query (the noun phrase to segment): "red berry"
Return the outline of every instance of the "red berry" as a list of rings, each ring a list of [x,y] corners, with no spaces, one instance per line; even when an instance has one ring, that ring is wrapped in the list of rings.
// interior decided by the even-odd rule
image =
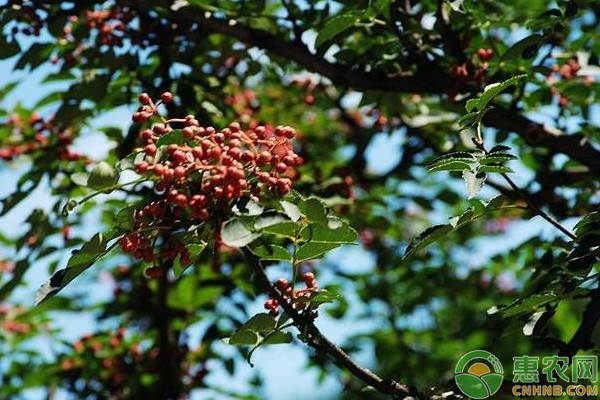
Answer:
[[[151,98],[148,93],[141,93],[138,98],[141,104],[147,105],[150,104],[151,100]]]
[[[161,100],[165,103],[169,103],[173,101],[173,94],[169,92],[165,92],[161,94]]]

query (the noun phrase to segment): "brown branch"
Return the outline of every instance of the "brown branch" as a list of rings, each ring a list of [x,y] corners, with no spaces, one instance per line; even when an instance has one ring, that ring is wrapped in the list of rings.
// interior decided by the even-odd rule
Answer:
[[[335,84],[365,90],[382,90],[394,92],[421,93],[444,93],[443,87],[437,81],[437,77],[424,71],[415,75],[390,77],[382,73],[366,72],[356,70],[344,65],[332,63],[322,57],[310,52],[306,45],[300,42],[289,42],[281,39],[281,35],[272,34],[268,32],[243,25],[234,20],[213,17],[192,6],[184,8],[173,14],[173,20],[191,26],[197,24],[199,28],[223,34],[237,39],[245,43],[274,53],[328,78]],[[160,1],[150,1],[146,3],[160,3]]]
[[[410,387],[391,380],[385,380],[380,377],[371,371],[357,364],[349,355],[323,335],[320,331],[314,324],[310,315],[300,314],[292,306],[272,285],[259,258],[248,248],[242,248],[244,254],[251,262],[259,282],[263,287],[277,299],[287,315],[291,318],[294,325],[299,331],[303,333],[307,344],[320,352],[328,355],[335,360],[336,364],[346,369],[354,376],[383,394],[391,395],[393,399],[403,399],[409,396],[414,396],[415,390]]]
[[[532,200],[528,193],[519,188],[509,176],[505,172],[500,174],[509,185],[515,193],[519,194],[522,199],[526,202],[528,208],[536,215],[540,216],[572,240],[577,241],[577,236],[554,218],[543,210],[534,202]],[[488,153],[483,143],[475,139],[472,140],[477,146],[481,150],[486,154]]]
[[[177,352],[176,343],[170,322],[171,315],[167,302],[169,286],[168,270],[170,269],[172,263],[164,263],[162,273],[158,281],[157,305],[155,312],[155,322],[158,333],[158,381],[155,395],[157,400],[170,400],[179,398],[181,391],[181,384],[180,380],[179,367],[176,354]]]
[[[586,166],[596,174],[600,174],[600,151],[593,147],[586,138],[581,135],[568,135],[559,130],[546,127],[529,119],[518,113],[511,111],[497,105],[487,113],[483,122],[488,126],[517,133],[521,137],[530,145],[534,147],[546,147],[554,153],[564,154]]]

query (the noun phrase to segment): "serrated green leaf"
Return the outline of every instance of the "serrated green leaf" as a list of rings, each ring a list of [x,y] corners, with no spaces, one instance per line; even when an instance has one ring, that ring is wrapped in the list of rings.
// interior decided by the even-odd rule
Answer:
[[[512,303],[508,306],[499,310],[500,315],[505,318],[515,316],[534,311],[535,310],[542,306],[558,299],[559,297],[555,292],[549,292],[551,293],[535,294],[529,297],[523,299],[519,299]]]
[[[90,267],[100,258],[106,254],[111,248],[107,247],[107,242],[115,237],[101,233],[95,235],[77,251],[73,253],[67,264],[66,268],[58,271],[45,283],[39,289],[36,294],[35,303],[37,305],[57,293],[82,273]]]
[[[324,204],[319,200],[315,198],[309,198],[304,202],[304,206],[306,217],[310,220],[308,221],[326,222],[327,218],[326,217],[326,210]]]
[[[250,318],[247,322],[238,329],[239,332],[245,330],[255,332],[269,332],[275,329],[276,323],[275,318],[269,314],[265,313],[259,313]]]
[[[334,229],[331,228],[328,224],[317,222],[311,222],[301,230],[301,238],[305,241],[332,243],[354,243],[358,236],[356,231],[347,224],[343,223]]]
[[[293,337],[291,333],[289,332],[276,331],[266,337],[260,344],[261,346],[292,343]]]
[[[478,159],[476,157],[473,153],[467,152],[463,152],[459,151],[445,154],[435,159],[428,164],[428,166],[433,166],[441,162],[451,161],[474,162]]]
[[[264,208],[262,206],[246,197],[235,202],[232,208],[233,213],[239,216],[256,216],[260,215],[264,212]]]
[[[14,39],[9,42],[6,40],[9,36],[8,35],[0,34],[0,59],[6,59],[14,56],[18,54],[21,50],[19,43]]]
[[[462,176],[466,184],[467,194],[467,198],[470,199],[474,197],[482,188],[487,176],[484,172],[473,172],[469,170],[464,170]]]
[[[508,153],[498,152],[494,152],[496,153],[491,153],[481,158],[479,161],[480,164],[489,164],[502,163],[513,160],[517,159],[518,158],[513,155]]]
[[[507,60],[522,57],[525,51],[532,48],[540,45],[547,37],[541,34],[534,34],[520,40],[512,45],[502,56],[502,60]]]
[[[261,230],[269,226],[277,224],[283,222],[290,222],[286,216],[279,214],[273,214],[267,215],[265,213],[255,220],[254,227],[257,230]]]
[[[428,173],[443,171],[462,171],[471,169],[471,163],[460,161],[453,161],[449,161],[441,162],[429,167],[427,170]]]
[[[338,247],[343,243],[333,243],[315,242],[311,241],[305,243],[300,246],[296,254],[297,261],[299,262],[319,258],[331,250]]]
[[[512,173],[513,171],[510,167],[501,165],[482,165],[477,168],[478,173]]]
[[[512,150],[510,147],[502,145],[496,145],[490,149],[488,153],[493,154],[491,153],[504,152]]]
[[[470,101],[475,99],[471,99],[471,100],[467,102],[466,109],[469,113],[476,109],[480,110],[484,110],[490,101],[494,99],[500,93],[510,86],[518,83],[528,75],[522,73],[522,75],[518,75],[508,79],[502,82],[491,84],[485,87],[482,95],[477,98],[476,101]]]
[[[231,345],[241,346],[250,345],[256,345],[258,341],[258,337],[256,333],[251,331],[245,330],[243,331],[235,332],[229,339],[227,343]]]
[[[280,202],[280,203],[284,210],[284,213],[294,222],[298,221],[300,218],[302,214],[299,208],[294,204],[285,200]]]
[[[70,176],[70,177],[73,183],[77,184],[75,185],[83,186],[87,187],[88,185],[89,174],[85,173],[75,173]]]
[[[167,146],[171,144],[183,144],[184,140],[183,131],[178,129],[179,130],[174,130],[165,134],[164,134],[160,137],[156,143],[157,148],[158,147],[163,146]]]
[[[277,223],[276,224],[270,225],[262,229],[262,232],[264,232],[283,236],[289,238],[295,238],[298,227],[296,223],[289,221]]]
[[[118,179],[118,174],[114,167],[104,161],[97,164],[92,170],[89,175],[87,183],[90,188],[97,190],[104,190],[112,186],[114,186]]]
[[[358,22],[360,17],[363,14],[353,11],[347,13],[333,17],[326,22],[323,27],[319,32],[316,39],[315,43],[315,47],[318,48],[324,44],[327,41],[333,38],[354,25]]]
[[[410,243],[405,252],[404,259],[410,256],[416,252],[426,247],[430,244],[441,238],[453,229],[451,225],[447,224],[441,225],[436,225],[429,228],[424,231],[419,235]]]
[[[289,252],[284,247],[276,245],[264,245],[253,249],[254,254],[258,256],[261,260],[276,261],[286,261],[291,262],[291,256]]]
[[[249,244],[257,238],[261,236],[259,233],[254,233],[248,229],[244,223],[238,219],[231,219],[224,224],[221,231],[221,238],[226,245],[232,247],[241,247],[245,246]]]

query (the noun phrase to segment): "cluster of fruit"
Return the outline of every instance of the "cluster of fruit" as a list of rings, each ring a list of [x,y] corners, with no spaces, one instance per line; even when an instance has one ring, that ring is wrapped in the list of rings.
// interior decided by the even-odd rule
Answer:
[[[135,164],[136,172],[153,180],[159,198],[150,201],[135,212],[135,230],[120,240],[122,249],[147,262],[154,260],[153,244],[157,234],[150,231],[157,227],[167,230],[177,222],[186,219],[198,222],[211,221],[216,228],[227,216],[233,201],[246,198],[259,203],[262,196],[282,196],[290,192],[296,166],[302,163],[302,158],[294,152],[291,141],[295,135],[295,130],[287,126],[270,127],[266,126],[256,126],[243,129],[237,121],[220,130],[210,127],[202,127],[194,115],[166,120],[159,115],[159,105],[173,101],[173,95],[165,91],[156,102],[145,92],[139,96],[141,107],[132,115],[135,123],[149,123],[153,117],[161,121],[143,130],[139,134],[143,144]],[[182,244],[167,242],[162,257],[170,260],[180,255],[182,263],[189,262],[189,254]]]
[[[74,161],[83,160],[87,163],[92,162],[78,152],[70,150],[73,140],[73,133],[67,129],[63,129],[56,124],[54,116],[45,121],[37,112],[33,112],[28,121],[24,121],[18,114],[11,114],[6,123],[12,130],[10,138],[0,146],[0,159],[9,161],[21,155],[34,153],[39,150],[43,150],[47,154],[51,151],[55,153],[55,158],[66,161]]]
[[[307,303],[311,298],[314,292],[318,291],[318,285],[314,273],[310,272],[305,272],[301,277],[306,286],[304,289],[294,289],[286,279],[282,278],[278,279],[273,286],[278,290],[280,295],[287,301],[291,303],[292,307],[299,310],[305,308]],[[278,299],[272,293],[269,299],[265,301],[264,308],[273,316],[278,316],[280,304]]]
[[[124,396],[123,389],[127,380],[138,379],[142,376],[150,377],[158,373],[159,366],[157,360],[159,353],[158,347],[144,348],[143,344],[136,340],[134,335],[127,335],[126,329],[122,327],[113,332],[100,332],[93,335],[87,335],[73,343],[73,352],[62,355],[60,363],[64,380],[74,383],[74,387],[84,392],[93,388],[112,399],[118,399]],[[206,367],[202,361],[200,350],[191,350],[187,345],[181,344],[172,352],[180,365],[181,376],[179,378],[183,383],[198,388],[207,372]],[[98,366],[94,375],[90,375],[90,364]],[[89,387],[84,389],[83,384],[75,384],[81,378]],[[149,380],[148,387],[153,383]]]

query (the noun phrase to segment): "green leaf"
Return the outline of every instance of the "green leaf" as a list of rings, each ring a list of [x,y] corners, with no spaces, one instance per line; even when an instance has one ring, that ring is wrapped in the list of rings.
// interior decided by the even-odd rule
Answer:
[[[318,34],[315,43],[315,47],[319,48],[327,41],[333,38],[354,25],[359,21],[362,14],[354,11],[352,11],[341,15],[335,16],[328,20]]]
[[[497,145],[493,147],[489,150],[489,152],[490,154],[499,152],[503,152],[510,151],[511,149],[510,147],[502,145]]]
[[[45,62],[47,62],[55,46],[51,43],[34,43],[23,53],[17,62],[14,67],[15,70],[26,69],[24,68],[29,67],[33,70]]]
[[[462,176],[466,184],[467,193],[468,199],[473,198],[482,188],[487,176],[484,172],[478,172],[476,173],[469,170],[464,170]]]
[[[580,236],[587,231],[587,227],[593,223],[599,221],[600,219],[600,212],[596,211],[590,213],[586,215],[579,221],[577,223],[574,227],[574,229],[577,235]]]
[[[438,163],[433,166],[429,167],[427,170],[428,173],[443,171],[460,171],[469,170],[471,167],[471,163],[462,161],[454,161],[451,160],[447,161]]]
[[[248,197],[244,197],[237,201],[235,203],[232,208],[233,214],[240,216],[256,216],[260,215],[264,212],[264,208],[257,203],[253,201]]]
[[[518,158],[513,155],[508,153],[500,152],[495,152],[487,155],[480,159],[479,162],[481,164],[487,164],[502,163],[513,160],[517,159]]]
[[[288,221],[282,222],[270,225],[262,229],[262,232],[266,232],[269,233],[283,236],[289,238],[295,238],[298,227],[296,223]]]
[[[468,101],[466,105],[466,109],[469,113],[476,109],[480,111],[484,110],[489,102],[495,98],[499,94],[503,91],[510,86],[518,83],[528,75],[523,74],[522,75],[518,75],[508,79],[505,81],[492,84],[489,85],[484,88],[484,91],[480,97],[476,99],[478,101]]]
[[[473,153],[465,152],[454,152],[445,154],[435,159],[427,165],[432,166],[441,162],[452,161],[475,162],[477,159]]]
[[[477,168],[478,173],[509,173],[513,172],[513,171],[510,167],[502,165],[482,165]]]
[[[519,299],[512,303],[507,307],[503,308],[498,311],[502,317],[508,317],[515,316],[530,312],[535,310],[542,306],[558,299],[559,297],[556,293],[552,292],[548,292],[550,293],[536,294],[529,297],[523,299]]]
[[[312,304],[318,304],[331,303],[335,301],[343,298],[343,296],[337,293],[332,292],[327,290],[320,290],[312,294],[311,298],[300,301],[306,301]]]
[[[451,225],[447,224],[441,225],[436,225],[429,228],[424,231],[419,235],[410,243],[405,252],[404,258],[408,257],[432,243],[443,237],[453,229]]]
[[[221,286],[205,286],[199,287],[198,276],[191,274],[180,279],[174,287],[170,291],[167,299],[167,303],[171,308],[191,312],[195,311],[199,308],[213,303],[223,292],[224,288]]]
[[[302,215],[299,208],[294,204],[290,202],[286,201],[281,201],[280,203],[284,210],[284,213],[294,222],[298,221]]]
[[[198,262],[198,258],[207,247],[206,243],[192,243],[187,245],[187,247],[190,252],[190,257],[191,263],[186,266],[182,266],[180,262],[179,256],[175,261],[173,268],[174,273],[176,278],[180,278],[187,269],[191,266]]]
[[[357,232],[346,223],[337,221],[332,221],[327,223],[317,222],[310,222],[301,232],[301,238],[305,241],[333,243],[354,243],[358,236]]]
[[[318,242],[310,241],[300,246],[296,254],[297,261],[304,261],[318,258],[325,254],[331,250],[339,247],[342,243],[330,243]]]
[[[58,271],[45,283],[39,289],[36,294],[35,303],[37,305],[52,296],[56,294],[73,280],[90,267],[100,258],[107,253],[113,247],[107,247],[108,241],[115,238],[102,233],[98,233],[92,237],[92,239],[84,244],[81,249],[73,253],[67,264],[66,268]]]
[[[327,222],[326,214],[326,210],[324,204],[319,200],[315,198],[308,198],[304,203],[304,207],[306,216],[310,221],[323,222]]]
[[[253,249],[254,254],[258,256],[261,260],[276,261],[286,261],[291,262],[291,256],[289,252],[284,247],[276,245],[264,245]]]
[[[252,345],[256,345],[258,341],[258,337],[256,333],[251,331],[245,330],[243,331],[236,332],[228,339],[228,344],[233,345],[239,346]]]
[[[240,331],[246,330],[254,332],[269,332],[275,329],[276,323],[275,318],[269,314],[265,313],[260,313],[255,315],[251,318],[243,325],[237,330]]]
[[[284,215],[278,214],[274,214],[268,215],[265,213],[255,220],[254,227],[257,231],[273,225],[283,222],[290,222]]]
[[[76,185],[88,187],[89,174],[85,173],[75,173],[70,176],[71,179]]]
[[[260,237],[260,234],[251,232],[246,226],[243,222],[238,219],[231,219],[224,224],[221,231],[221,237],[223,241],[227,246],[236,247],[241,247],[245,246],[249,244],[257,238]]]
[[[14,39],[9,42],[6,40],[9,36],[0,33],[0,59],[6,59],[14,56],[18,54],[21,50],[19,43]]]
[[[183,132],[182,130],[174,130],[172,131],[162,135],[158,140],[156,143],[157,148],[158,147],[163,146],[167,146],[171,144],[183,144],[184,139]]]
[[[88,186],[93,189],[98,190],[104,190],[113,186],[114,186],[118,179],[118,174],[114,167],[104,161],[97,164],[90,173],[88,179]]]
[[[502,59],[505,60],[524,57],[523,56],[525,52],[528,57],[532,49],[536,49],[545,39],[546,41],[546,36],[541,34],[533,34],[519,41],[514,44],[502,55]]]
[[[260,346],[280,344],[285,344],[293,342],[293,335],[289,332],[276,331],[266,337],[260,344]]]

